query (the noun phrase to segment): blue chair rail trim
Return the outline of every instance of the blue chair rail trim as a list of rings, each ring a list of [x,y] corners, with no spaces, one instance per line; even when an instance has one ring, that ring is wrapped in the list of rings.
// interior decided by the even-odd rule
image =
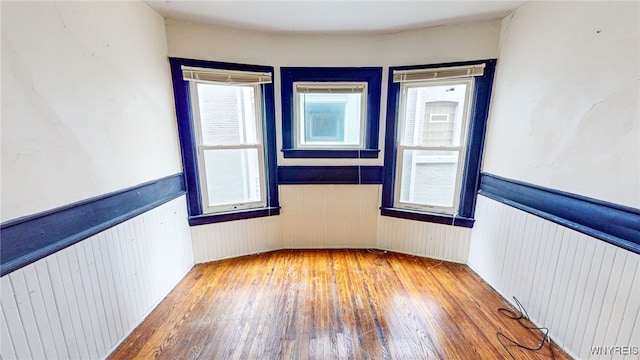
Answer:
[[[184,176],[180,173],[149,182],[40,213],[5,222],[0,225],[0,256],[2,260],[0,267],[0,277],[5,275],[123,222],[185,194]]]
[[[640,253],[640,210],[587,197],[505,178],[482,172],[479,194],[591,236],[633,252]]]
[[[280,166],[278,169],[278,181],[280,185],[307,184],[382,184],[382,166]]]

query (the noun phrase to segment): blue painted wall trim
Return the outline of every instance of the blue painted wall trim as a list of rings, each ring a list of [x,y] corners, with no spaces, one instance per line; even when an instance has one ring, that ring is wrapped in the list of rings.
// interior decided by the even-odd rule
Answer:
[[[375,149],[351,150],[310,150],[288,149],[283,149],[284,157],[287,158],[377,158],[379,154],[380,150]]]
[[[636,253],[640,253],[640,209],[636,209],[602,201],[596,199],[508,179],[487,173],[482,173],[479,194],[575,230]]]
[[[278,180],[279,184],[339,184],[382,184],[382,166],[280,166],[278,169]]]
[[[107,229],[132,218],[185,194],[184,176],[181,173],[115,192],[82,201],[33,215],[5,222],[0,225],[0,277],[5,275],[74,244]]]

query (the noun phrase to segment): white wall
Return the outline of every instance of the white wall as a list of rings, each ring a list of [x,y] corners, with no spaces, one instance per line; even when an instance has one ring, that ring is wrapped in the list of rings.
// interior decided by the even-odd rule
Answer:
[[[640,42],[638,17],[640,4],[636,2],[528,2],[503,22],[501,41],[483,170],[493,174],[635,207],[640,205],[639,147],[640,137],[638,105],[639,55]],[[507,299],[517,296],[537,324],[549,327],[554,340],[579,359],[602,358],[591,354],[590,346],[640,346],[640,303],[637,295],[640,291],[640,256],[596,239],[479,195],[468,264]],[[637,360],[637,354],[625,358]]]
[[[181,172],[163,19],[141,2],[1,2],[2,20],[2,220],[13,219]],[[181,197],[0,278],[0,359],[102,359],[132,331],[193,265],[193,252],[187,218],[185,196]]]
[[[638,208],[640,204],[640,136],[639,84],[640,78],[639,2],[529,2],[503,21],[501,44],[487,135],[483,171],[501,176]]]
[[[305,165],[382,165],[386,108],[387,66],[425,64],[493,58],[497,56],[500,22],[493,21],[445,26],[381,35],[344,35],[272,34],[167,20],[167,36],[170,56],[250,64],[271,65],[276,68],[274,83],[276,96],[277,148],[281,149],[280,81],[278,66],[377,66],[384,67],[382,89],[380,128],[380,146],[382,150],[379,159],[285,159],[279,150],[278,166]],[[470,229],[447,229],[447,226],[381,217],[379,213],[381,185],[282,185],[280,191],[281,216],[272,219],[257,221],[243,221],[234,226],[222,224],[205,225],[192,228],[196,261],[200,262],[281,248],[336,247],[379,248],[462,262],[466,261],[470,236]],[[256,238],[255,233],[265,227],[269,229],[268,236]],[[237,238],[238,233],[249,233],[249,242]],[[280,241],[268,240],[277,233]]]
[[[181,169],[167,57],[167,49],[163,18],[140,2],[2,2],[2,132],[1,137],[2,221],[20,217],[178,173]]]
[[[343,34],[291,34],[269,33],[168,20],[167,25],[167,37],[170,55],[212,60],[280,66],[372,66],[405,65],[471,60],[495,57],[499,40],[500,20],[450,25],[386,34],[355,35]]]

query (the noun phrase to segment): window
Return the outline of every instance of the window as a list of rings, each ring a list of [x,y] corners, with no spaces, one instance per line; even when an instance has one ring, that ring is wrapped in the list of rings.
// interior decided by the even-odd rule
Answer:
[[[279,214],[275,175],[275,154],[272,68],[265,67],[171,58],[171,64],[179,132],[184,165],[191,225]]]
[[[462,80],[428,81],[402,83],[400,93],[401,111],[397,120],[399,128],[398,136],[397,165],[395,207],[423,210],[453,214],[457,208],[461,178],[469,111],[470,90],[473,84],[473,79]],[[434,115],[447,119],[451,114],[453,121],[432,121]],[[441,114],[447,109],[451,113]]]
[[[381,78],[382,68],[281,68],[282,89],[283,139],[283,151],[285,157],[300,158],[376,158],[378,154],[378,142]]]
[[[366,106],[365,102],[367,86],[366,82],[356,83],[317,83],[295,82],[294,87],[295,97],[294,110],[294,124],[297,148],[321,149],[326,148],[330,149],[349,148],[361,149],[364,145],[364,137]]]
[[[391,68],[388,101],[387,134],[395,134],[387,138],[383,187],[382,214],[418,220],[439,222],[471,227],[473,223],[473,215],[479,176],[479,168],[495,61],[490,60],[482,62]]]
[[[262,148],[260,105],[256,100],[260,92],[259,85],[205,83],[198,81],[190,81],[191,102],[195,108],[193,112],[193,119],[196,138],[200,183],[204,185],[201,192],[204,213],[208,213],[240,208],[261,207],[265,205],[264,194],[264,160]]]
[[[449,120],[449,113],[443,114],[439,114],[431,112],[429,114],[429,121],[430,123],[443,122],[448,122]]]

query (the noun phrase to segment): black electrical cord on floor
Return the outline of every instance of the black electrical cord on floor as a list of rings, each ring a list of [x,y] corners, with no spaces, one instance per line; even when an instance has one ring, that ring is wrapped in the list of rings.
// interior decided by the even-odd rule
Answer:
[[[498,311],[505,316],[517,321],[524,328],[531,330],[540,330],[544,332],[542,340],[538,347],[529,347],[519,343],[500,332],[496,334],[498,340],[510,357],[515,360],[515,358],[502,340],[503,338],[520,348],[526,349],[532,351],[540,351],[543,347],[546,340],[548,342],[551,354],[551,358],[555,359],[552,343],[549,337],[549,329],[545,327],[540,327],[530,326],[524,323],[525,320],[531,323],[531,321],[525,309],[518,299],[514,295],[513,299],[518,307],[519,315],[510,310],[505,308],[499,308]]]
[[[371,248],[365,249],[370,253],[378,255],[382,255],[387,254],[387,251],[385,250],[380,250]]]

